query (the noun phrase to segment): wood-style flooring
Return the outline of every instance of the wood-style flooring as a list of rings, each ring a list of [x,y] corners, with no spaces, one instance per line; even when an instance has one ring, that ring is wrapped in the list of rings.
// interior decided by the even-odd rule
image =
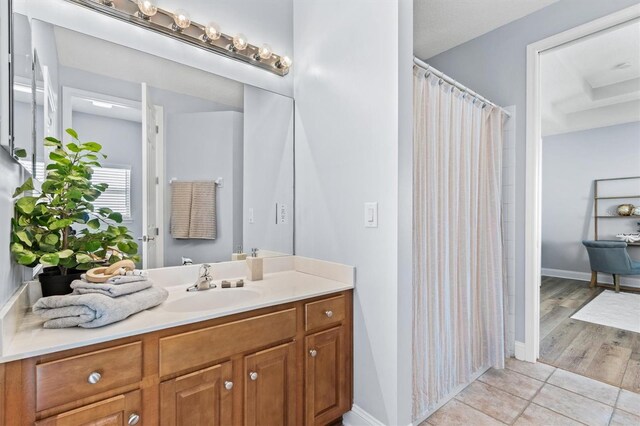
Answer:
[[[638,393],[640,389],[640,334],[606,326],[575,320],[569,317],[604,290],[600,288],[590,289],[588,282],[558,278],[542,277],[540,316],[540,361],[544,363]]]

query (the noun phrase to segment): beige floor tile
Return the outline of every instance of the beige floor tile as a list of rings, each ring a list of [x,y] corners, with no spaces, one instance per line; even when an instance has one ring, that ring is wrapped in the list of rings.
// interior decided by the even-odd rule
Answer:
[[[546,382],[554,385],[604,403],[613,406],[618,396],[619,388],[567,371],[561,369],[557,369]]]
[[[617,409],[615,409],[609,426],[631,426],[640,425],[640,417],[630,413]]]
[[[454,399],[450,401],[428,418],[427,422],[432,425],[437,426],[466,426],[470,425],[479,426],[491,426],[502,425],[502,423],[479,411]]]
[[[498,388],[502,390],[525,399],[530,400],[542,386],[545,383],[515,372],[509,369],[498,370],[494,369],[491,369],[479,378],[480,381]]]
[[[546,383],[532,402],[578,421],[582,422],[588,425],[599,426],[599,425],[606,426],[610,419],[613,411],[612,407],[558,387]]]
[[[528,404],[527,400],[514,396],[497,388],[476,381],[463,390],[463,391],[455,397],[460,401],[486,414],[503,422],[510,424],[516,419]]]
[[[622,389],[618,398],[616,405],[616,407],[635,415],[640,416],[640,394],[636,393],[623,389]]]
[[[550,375],[555,371],[555,367],[542,363],[531,363],[523,361],[518,360],[514,358],[507,358],[505,361],[507,368],[535,379],[543,381],[547,380]]]
[[[531,403],[513,425],[516,426],[539,426],[543,425],[564,426],[579,426],[583,424],[567,417],[563,416],[548,409]]]

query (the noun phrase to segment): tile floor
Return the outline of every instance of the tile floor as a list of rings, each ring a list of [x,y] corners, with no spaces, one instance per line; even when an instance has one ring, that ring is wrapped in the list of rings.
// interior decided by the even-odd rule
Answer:
[[[534,364],[508,359],[504,370],[491,369],[427,419],[421,426],[515,425],[520,426],[526,425],[547,426],[573,425],[616,426],[624,425],[635,426],[640,425],[640,393],[636,393],[545,364],[540,363]]]

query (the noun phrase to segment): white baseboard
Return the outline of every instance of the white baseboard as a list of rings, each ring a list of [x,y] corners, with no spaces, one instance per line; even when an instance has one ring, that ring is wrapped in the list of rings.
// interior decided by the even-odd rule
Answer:
[[[526,354],[525,343],[520,341],[515,341],[514,344],[514,355],[516,359],[521,360],[526,360]]]
[[[591,273],[546,268],[541,268],[541,274],[544,276],[578,280],[583,281],[591,281]],[[625,285],[635,287],[640,287],[640,278],[623,276],[621,279],[621,285]],[[613,279],[611,275],[599,273],[598,276],[598,282],[600,283],[613,284]]]
[[[343,417],[343,425],[348,426],[384,426],[384,424],[380,422],[374,417],[366,411],[357,405],[353,403],[351,411],[347,412]]]

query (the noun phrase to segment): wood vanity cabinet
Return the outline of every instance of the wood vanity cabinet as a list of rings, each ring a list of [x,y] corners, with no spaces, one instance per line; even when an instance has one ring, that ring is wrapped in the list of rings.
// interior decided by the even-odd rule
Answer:
[[[211,426],[241,425],[258,426],[328,425],[337,422],[352,406],[352,290],[266,308],[56,353],[0,364],[0,388],[4,389],[0,403],[0,419],[4,425],[42,425],[51,426],[110,425]]]

